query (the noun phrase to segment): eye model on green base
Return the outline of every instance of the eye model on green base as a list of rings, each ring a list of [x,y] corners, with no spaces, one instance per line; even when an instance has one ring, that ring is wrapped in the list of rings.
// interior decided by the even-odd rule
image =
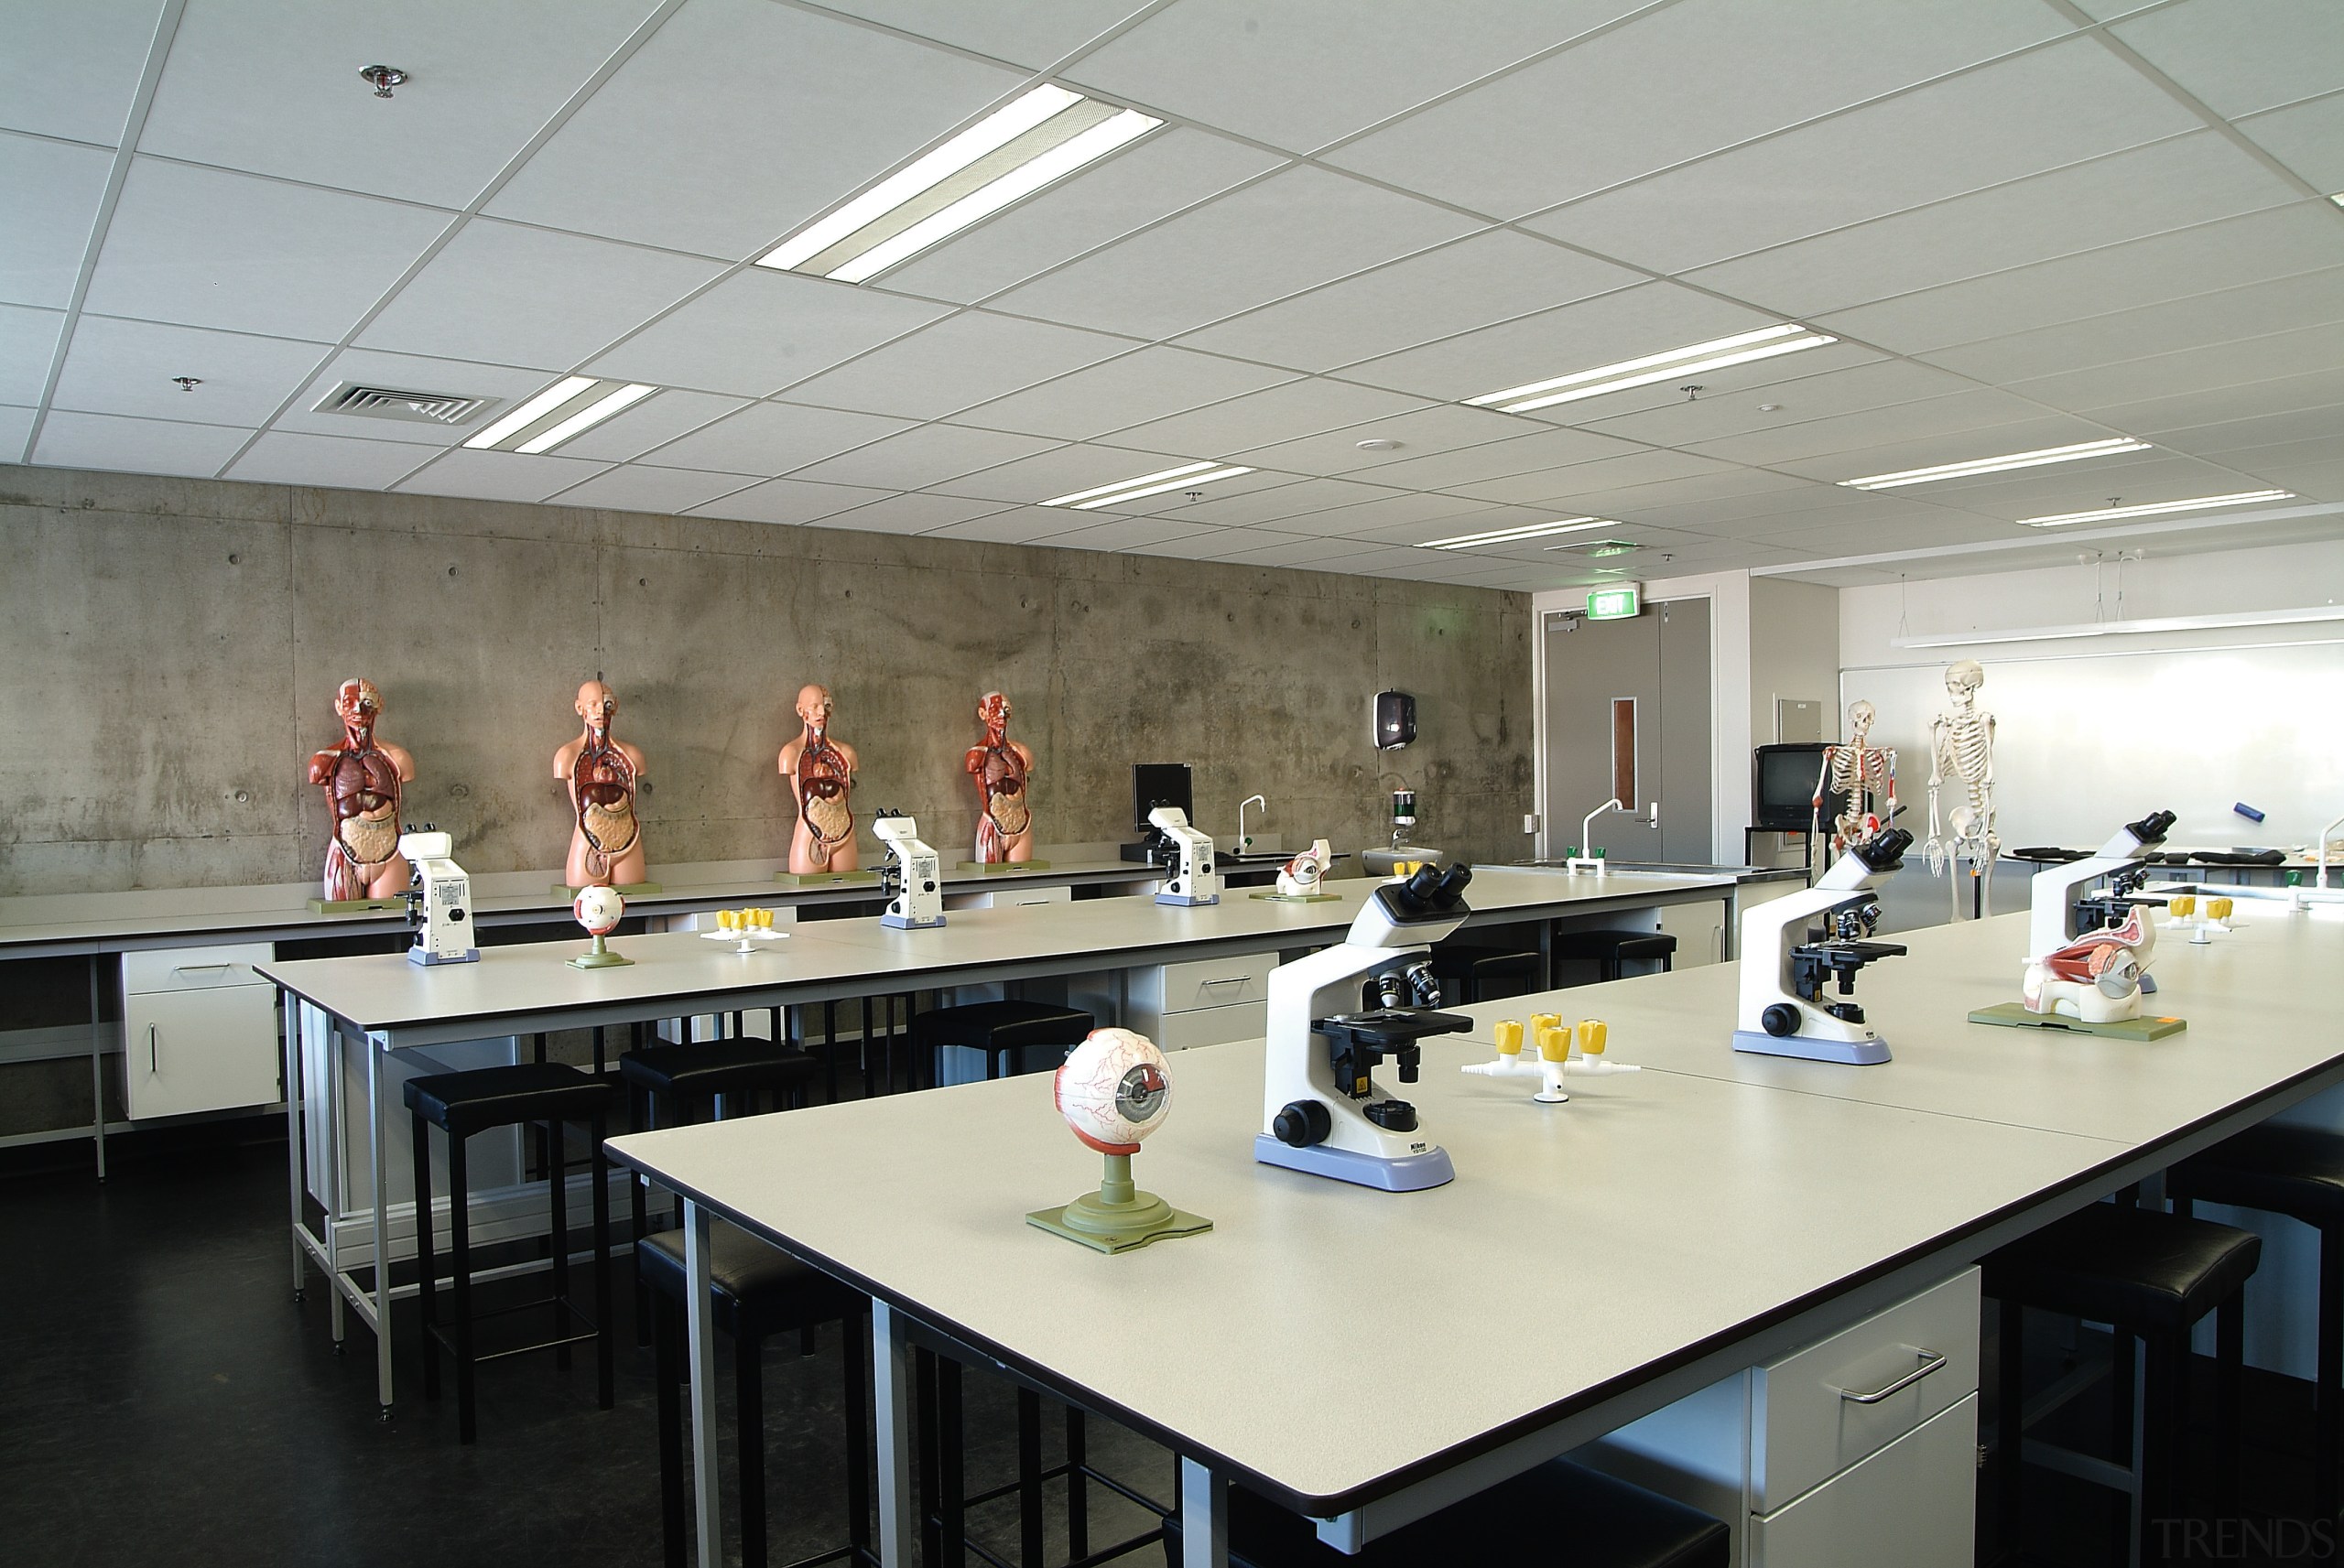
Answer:
[[[1136,1190],[1129,1164],[1143,1140],[1162,1125],[1170,1107],[1170,1084],[1164,1055],[1150,1040],[1128,1030],[1110,1028],[1094,1031],[1058,1069],[1054,1085],[1055,1102],[1080,1141],[1105,1156],[1105,1171],[1098,1192],[1084,1194],[1067,1205],[1027,1214],[1028,1224],[1109,1254],[1132,1249],[1162,1239],[1210,1231],[1211,1221],[1176,1209],[1156,1195]]]

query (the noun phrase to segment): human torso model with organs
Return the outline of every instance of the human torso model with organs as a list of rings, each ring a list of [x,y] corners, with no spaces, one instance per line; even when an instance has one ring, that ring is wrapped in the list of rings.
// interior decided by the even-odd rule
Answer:
[[[853,749],[830,738],[827,730],[834,702],[827,688],[810,684],[799,692],[796,710],[805,728],[801,735],[781,748],[778,772],[791,782],[798,811],[788,854],[788,871],[800,874],[859,870],[859,852],[851,802],[852,778],[859,764]]]
[[[567,782],[574,816],[574,830],[566,864],[566,878],[570,887],[639,885],[646,880],[647,864],[636,807],[636,791],[646,773],[645,759],[639,749],[613,738],[610,732],[617,704],[614,695],[599,679],[581,686],[574,707],[584,725],[581,736],[564,745],[554,756],[554,775]]]
[[[382,708],[380,694],[369,681],[355,678],[342,683],[334,704],[345,731],[338,746],[314,753],[309,766],[309,782],[322,788],[331,826],[322,881],[324,898],[334,903],[396,897],[407,892],[413,874],[399,848],[402,784],[415,778],[413,759],[404,749],[378,741],[373,732]]]
[[[1007,697],[997,691],[985,694],[975,711],[985,730],[983,740],[967,752],[963,765],[974,783],[981,801],[973,859],[980,864],[1023,863],[1032,860],[1034,842],[1030,792],[1034,758],[1029,747],[1005,738],[1012,708]]]

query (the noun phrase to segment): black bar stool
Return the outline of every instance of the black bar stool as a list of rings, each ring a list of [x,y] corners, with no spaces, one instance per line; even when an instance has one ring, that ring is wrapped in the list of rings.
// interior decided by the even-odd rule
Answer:
[[[1677,938],[1656,931],[1607,930],[1557,931],[1551,939],[1554,958],[1594,962],[1601,982],[1622,979],[1622,964],[1633,962],[1656,962],[1660,973],[1671,971]]]
[[[872,1540],[867,1452],[868,1298],[784,1252],[721,1220],[711,1225],[711,1310],[716,1325],[734,1339],[742,1560],[745,1568],[763,1568],[767,1559],[762,1349],[765,1338],[795,1331],[809,1339],[814,1328],[834,1321],[843,1325],[843,1415],[846,1427],[848,1545],[797,1560],[788,1568],[808,1568],[839,1560],[877,1565]],[[657,1381],[663,1543],[669,1568],[682,1568],[688,1558],[681,1400],[688,1281],[681,1232],[661,1232],[637,1245],[636,1275],[651,1289]]]
[[[606,1411],[613,1405],[613,1379],[609,1271],[610,1221],[603,1141],[615,1087],[574,1066],[558,1063],[529,1063],[415,1077],[402,1090],[411,1117],[425,1394],[433,1399],[439,1394],[438,1352],[443,1344],[455,1359],[461,1441],[470,1444],[476,1437],[474,1325],[479,1317],[552,1306],[560,1327],[586,1323],[591,1333],[570,1333],[497,1355],[553,1348],[560,1368],[570,1366],[570,1346],[591,1337],[596,1344],[599,1406]],[[529,1123],[544,1125],[551,1152],[546,1162],[550,1212],[552,1288],[549,1296],[490,1314],[472,1312],[466,1140],[481,1131]],[[590,1317],[578,1310],[570,1293],[565,1163],[560,1155],[566,1122],[584,1123],[591,1141],[595,1310]],[[447,1137],[453,1320],[446,1331],[440,1325],[432,1222],[429,1127],[440,1127]]]
[[[909,1033],[916,1055],[928,1058],[943,1046],[961,1046],[987,1053],[987,1078],[1005,1076],[1011,1055],[1028,1047],[1049,1047],[1062,1051],[1081,1044],[1097,1025],[1091,1013],[1058,1004],[1006,1000],[938,1008],[913,1016]]]
[[[1446,941],[1434,946],[1431,951],[1432,973],[1445,984],[1452,981],[1458,986],[1462,1004],[1473,1004],[1488,999],[1488,987],[1492,981],[1516,981],[1522,993],[1546,989],[1545,958],[1535,947],[1522,948]]]
[[[2120,1432],[2141,1457],[2131,1481],[2143,1519],[2182,1518],[2191,1331],[2209,1312],[2217,1313],[2218,1417],[2227,1492],[2234,1496],[2238,1443],[2238,1398],[2242,1346],[2241,1289],[2259,1263],[2261,1238],[2233,1227],[2154,1210],[2097,1203],[1990,1255],[1983,1262],[1983,1291],[1999,1303],[1999,1504],[2002,1539],[2014,1551],[2020,1533],[2024,1438],[2023,1314],[2028,1307],[2113,1325],[2117,1338],[2115,1404]],[[2148,1359],[2139,1431],[2132,1406],[2132,1340],[2143,1343]]]
[[[2266,1124],[2248,1130],[2174,1168],[2167,1175],[2167,1191],[2184,1215],[2194,1199],[2287,1216],[2317,1229],[2320,1236],[2314,1420],[2316,1460],[2315,1517],[2331,1520],[2338,1518],[2339,1451],[2344,1444],[2344,1136],[2313,1128]]]
[[[1369,1542],[1357,1555],[1347,1555],[1319,1541],[1308,1520],[1233,1485],[1228,1488],[1230,1568],[1423,1568],[1431,1564],[1569,1564],[1571,1568],[1727,1568],[1731,1536],[1724,1522],[1632,1484],[1558,1458]],[[1164,1543],[1168,1568],[1181,1568],[1183,1531],[1177,1515],[1166,1521]]]

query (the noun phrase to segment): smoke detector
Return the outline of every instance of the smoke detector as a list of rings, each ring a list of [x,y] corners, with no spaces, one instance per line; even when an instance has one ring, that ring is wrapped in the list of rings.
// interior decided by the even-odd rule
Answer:
[[[469,422],[494,401],[490,398],[390,388],[344,383],[314,407],[314,412],[459,427]]]

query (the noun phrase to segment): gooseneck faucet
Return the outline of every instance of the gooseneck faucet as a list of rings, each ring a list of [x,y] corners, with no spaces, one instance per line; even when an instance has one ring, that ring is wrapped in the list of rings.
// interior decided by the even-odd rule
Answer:
[[[1251,840],[1245,829],[1245,814],[1248,806],[1259,804],[1266,813],[1266,799],[1263,795],[1255,794],[1241,803],[1238,808],[1236,853],[1243,855],[1251,849]]]

